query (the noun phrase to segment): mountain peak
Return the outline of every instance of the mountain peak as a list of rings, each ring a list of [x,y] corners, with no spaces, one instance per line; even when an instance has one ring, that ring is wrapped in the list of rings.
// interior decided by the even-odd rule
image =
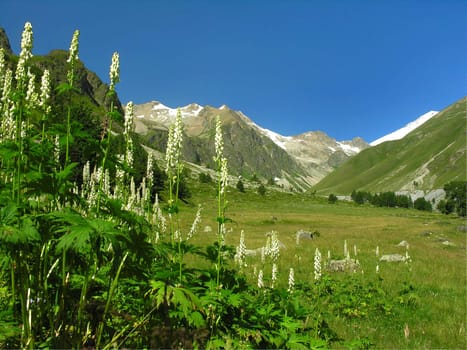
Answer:
[[[409,123],[405,126],[393,132],[382,137],[377,139],[370,143],[371,146],[375,146],[383,142],[397,140],[401,139],[409,133],[423,124],[437,114],[438,114],[438,111],[430,111],[420,116],[415,120]]]

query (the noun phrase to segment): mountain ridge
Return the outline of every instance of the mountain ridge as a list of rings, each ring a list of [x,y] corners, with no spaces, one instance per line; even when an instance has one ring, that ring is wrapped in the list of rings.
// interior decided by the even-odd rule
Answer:
[[[225,104],[217,108],[208,105],[204,106],[194,103],[176,109],[167,106],[159,101],[154,100],[149,102],[135,105],[134,109],[136,124],[135,131],[143,135],[160,130],[166,129],[174,120],[179,109],[185,125],[185,133],[198,147],[213,148],[202,141],[212,135],[213,121],[218,114],[223,122],[224,138],[229,139],[232,146],[229,152],[229,157],[237,160],[230,169],[235,175],[250,175],[254,173],[265,178],[275,178],[278,183],[304,190],[316,183],[328,173],[355,154],[369,146],[363,139],[358,138],[348,141],[337,141],[321,131],[311,131],[293,136],[284,136],[260,126],[242,112],[231,109]],[[187,160],[212,166],[206,156],[211,151],[191,149],[198,155]],[[259,153],[256,160],[249,153],[255,149]],[[249,145],[250,149],[245,149],[244,145]],[[266,158],[269,165],[264,165]],[[247,162],[244,158],[249,158]]]

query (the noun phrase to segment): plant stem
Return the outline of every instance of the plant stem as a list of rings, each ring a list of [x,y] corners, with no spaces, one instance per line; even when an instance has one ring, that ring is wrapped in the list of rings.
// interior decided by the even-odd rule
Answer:
[[[104,325],[112,297],[115,290],[117,286],[119,277],[120,274],[124,264],[128,256],[128,252],[126,252],[117,270],[115,277],[111,283],[107,296],[107,298],[105,308],[102,316],[102,320],[99,324],[97,333],[97,337],[96,348],[100,348],[101,339]]]
[[[105,175],[105,165],[107,161],[108,153],[110,146],[111,141],[112,121],[113,121],[112,117],[112,113],[114,108],[114,104],[113,100],[111,101],[109,122],[107,136],[107,143],[106,147],[104,151],[104,155],[102,163],[102,167],[99,182],[99,194],[97,200],[97,212],[99,213],[100,208],[100,204],[103,186],[103,183]]]

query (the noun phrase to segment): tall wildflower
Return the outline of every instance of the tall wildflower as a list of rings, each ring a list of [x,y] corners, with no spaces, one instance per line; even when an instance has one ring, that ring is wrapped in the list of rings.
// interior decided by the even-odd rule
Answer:
[[[69,50],[69,56],[67,60],[69,64],[69,68],[67,74],[68,84],[73,87],[74,79],[74,72],[76,61],[78,60],[79,40],[80,31],[75,29],[72,39]]]
[[[115,51],[112,56],[112,59],[109,74],[110,78],[109,93],[111,93],[115,92],[115,86],[120,80],[120,71],[119,54]]]
[[[198,207],[198,209],[196,215],[189,232],[187,236],[187,240],[191,239],[197,231],[199,226],[201,222],[201,212],[202,208],[200,204]]]
[[[234,258],[236,262],[240,267],[245,267],[246,249],[244,231],[242,230],[240,234],[240,239],[239,244],[236,249],[236,253]]]
[[[271,284],[271,288],[274,288],[277,281],[278,275],[278,268],[276,263],[273,263],[272,268]]]
[[[262,269],[261,269],[258,274],[257,285],[259,289],[260,289],[264,288],[263,271]]]
[[[291,294],[293,293],[295,286],[294,273],[294,269],[292,268],[291,267],[289,271],[288,286],[288,293]]]
[[[216,119],[215,140],[215,155],[214,160],[219,163],[223,156],[224,144],[221,125],[222,127],[221,121],[219,116],[217,116]]]
[[[15,76],[17,84],[17,88],[22,91],[26,80],[27,73],[26,69],[27,63],[32,56],[33,39],[33,35],[32,26],[30,22],[26,22],[24,28],[22,35],[21,46],[21,51],[20,53]]]
[[[39,104],[39,97],[36,91],[35,82],[35,75],[31,72],[29,66],[28,69],[27,73],[28,81],[28,82],[26,94],[26,98],[25,98],[27,106],[32,109],[38,106]]]
[[[125,109],[124,124],[124,131],[123,133],[125,141],[125,147],[124,162],[127,167],[132,168],[133,166],[133,142],[130,134],[132,130],[133,126],[133,119],[134,115],[133,110],[134,104],[130,101],[127,105]],[[112,67],[111,70],[112,72]]]
[[[51,107],[49,103],[50,99],[50,75],[49,70],[45,69],[42,76],[41,81],[41,90],[39,98],[39,105],[45,114],[49,114],[51,110]]]
[[[223,156],[224,144],[220,117],[216,116],[215,143],[215,155],[213,159],[216,162],[218,174],[218,187],[217,191],[218,209],[217,221],[218,223],[218,259],[216,267],[217,271],[217,286],[220,287],[220,275],[222,259],[221,258],[221,252],[225,242],[225,224],[226,220],[225,216],[225,212],[227,204],[226,195],[226,190],[228,175],[227,159]]]
[[[0,48],[0,97],[2,97],[1,91],[2,91],[4,81],[6,70],[5,60],[4,49],[2,48]]]
[[[169,206],[171,207],[176,204],[178,197],[179,184],[182,165],[180,162],[183,138],[183,123],[180,109],[178,109],[175,123],[169,127],[169,131],[165,158],[166,162],[166,172],[169,182]]]
[[[277,236],[277,232],[276,231],[272,231],[271,234],[271,241],[270,256],[273,262],[276,263],[280,255],[280,244],[279,240]]]
[[[70,90],[72,89],[75,77],[75,66],[78,59],[79,33],[80,34],[79,30],[75,30],[72,39],[70,46],[69,52],[69,56],[67,60],[69,65],[67,75],[68,85],[67,87],[65,83],[65,89],[62,91]],[[66,133],[65,159],[65,165],[68,165],[69,161],[69,152],[71,136],[71,108],[68,104],[67,112]]]
[[[1,104],[0,113],[2,114],[2,118],[0,120],[0,138],[3,140],[14,140],[16,136],[16,125],[13,113],[14,107],[13,101],[10,98],[11,90],[12,86],[13,72],[9,69],[7,69],[5,75],[3,85],[3,93],[0,100]]]
[[[314,276],[315,280],[319,280],[320,279],[322,274],[321,271],[321,254],[318,248],[317,247],[315,251],[314,262]]]

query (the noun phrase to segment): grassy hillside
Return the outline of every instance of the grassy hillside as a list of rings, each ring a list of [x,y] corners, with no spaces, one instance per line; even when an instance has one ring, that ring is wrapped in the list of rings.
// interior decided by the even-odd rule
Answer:
[[[428,190],[442,187],[448,182],[456,180],[466,180],[466,98],[463,98],[441,112],[424,124],[400,140],[386,142],[363,151],[348,161],[335,171],[327,176],[314,187],[319,193],[349,194],[355,189],[365,190],[373,192],[423,189]]]

